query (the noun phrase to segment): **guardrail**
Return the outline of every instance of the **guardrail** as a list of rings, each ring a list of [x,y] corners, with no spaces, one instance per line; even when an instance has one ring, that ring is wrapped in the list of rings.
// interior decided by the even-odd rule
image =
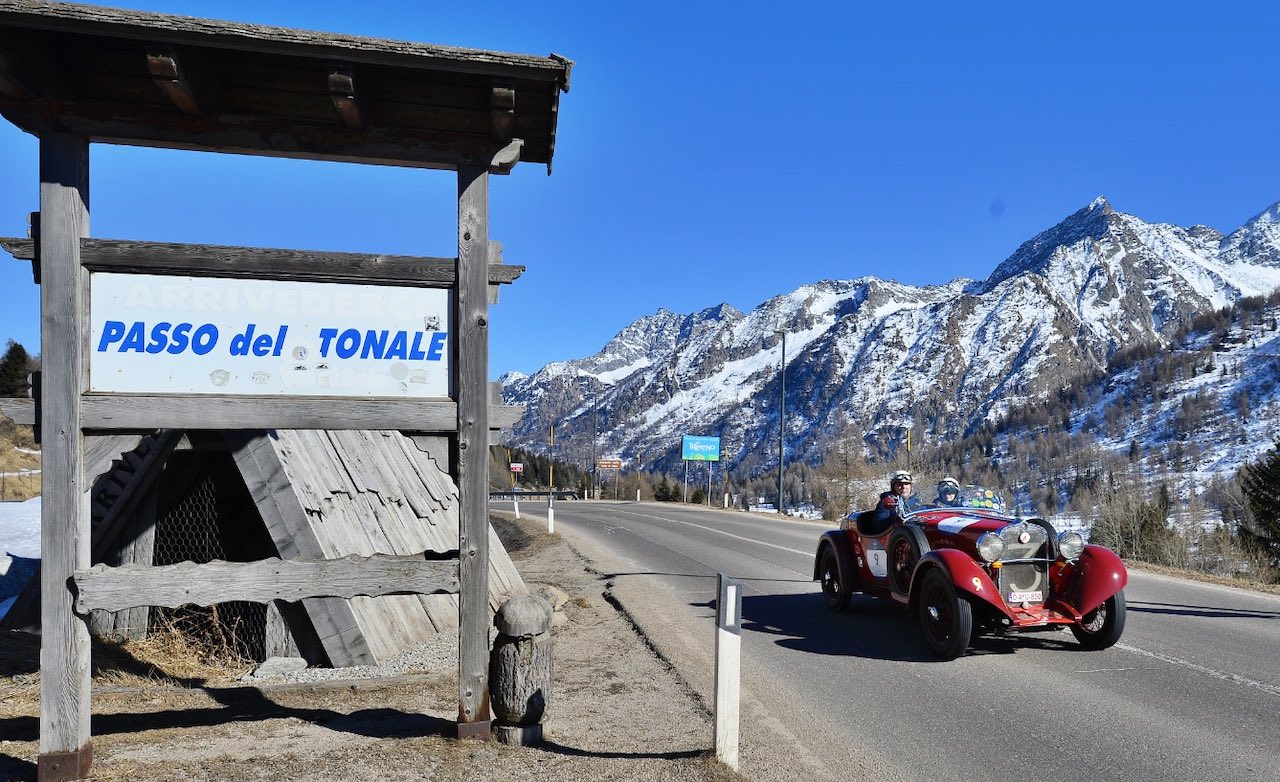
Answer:
[[[579,499],[577,491],[573,490],[540,491],[536,490],[525,490],[523,491],[491,491],[489,495],[489,500],[500,499],[513,499],[517,500],[529,498],[545,498],[549,495],[553,495],[557,499]]]

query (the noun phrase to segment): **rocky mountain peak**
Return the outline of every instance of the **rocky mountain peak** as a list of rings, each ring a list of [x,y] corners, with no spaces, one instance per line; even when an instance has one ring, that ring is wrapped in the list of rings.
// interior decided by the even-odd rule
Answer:
[[[1220,258],[1229,263],[1250,262],[1254,264],[1280,269],[1280,201],[1249,220],[1241,227],[1222,240]]]
[[[999,265],[983,285],[983,289],[989,291],[1005,280],[1026,272],[1044,272],[1056,249],[1073,246],[1086,238],[1098,240],[1119,223],[1119,218],[1123,215],[1114,209],[1105,197],[1099,196],[1086,206],[1075,212],[1056,225],[1025,242],[1007,259]]]

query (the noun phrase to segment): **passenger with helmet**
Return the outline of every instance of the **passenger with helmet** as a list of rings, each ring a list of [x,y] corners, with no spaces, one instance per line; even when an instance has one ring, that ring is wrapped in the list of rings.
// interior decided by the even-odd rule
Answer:
[[[959,484],[957,480],[949,476],[941,479],[937,487],[938,495],[934,502],[935,505],[941,507],[959,507],[961,503],[960,497]]]
[[[872,518],[877,527],[886,528],[890,524],[900,520],[904,513],[913,512],[921,507],[920,501],[912,495],[913,481],[911,473],[905,470],[898,470],[890,475],[890,490],[881,494]]]

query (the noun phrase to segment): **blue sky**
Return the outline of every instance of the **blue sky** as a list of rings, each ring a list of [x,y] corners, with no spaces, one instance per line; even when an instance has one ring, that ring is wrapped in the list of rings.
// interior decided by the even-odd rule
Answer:
[[[122,0],[120,7],[541,55],[556,52],[575,60],[570,93],[563,96],[553,176],[531,163],[491,182],[491,237],[504,242],[506,262],[528,266],[492,313],[490,376],[592,354],[625,325],[660,308],[686,313],[725,302],[745,311],[808,282],[876,275],[919,285],[985,276],[1023,241],[1103,194],[1118,209],[1154,221],[1232,230],[1280,199],[1280,106],[1274,96],[1280,5],[1268,3],[672,3],[242,2]],[[97,237],[446,256],[455,254],[455,177],[443,172],[222,156],[94,145],[91,155],[91,234]],[[37,207],[36,140],[0,119],[0,235],[26,235],[26,215]],[[38,292],[25,265],[0,257],[0,344],[10,337],[39,352]]]

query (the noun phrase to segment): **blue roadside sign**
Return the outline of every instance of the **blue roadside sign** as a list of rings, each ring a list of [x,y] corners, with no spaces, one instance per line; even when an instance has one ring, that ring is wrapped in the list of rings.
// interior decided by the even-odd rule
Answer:
[[[682,439],[682,459],[692,461],[719,461],[720,447],[720,437],[684,435]]]

